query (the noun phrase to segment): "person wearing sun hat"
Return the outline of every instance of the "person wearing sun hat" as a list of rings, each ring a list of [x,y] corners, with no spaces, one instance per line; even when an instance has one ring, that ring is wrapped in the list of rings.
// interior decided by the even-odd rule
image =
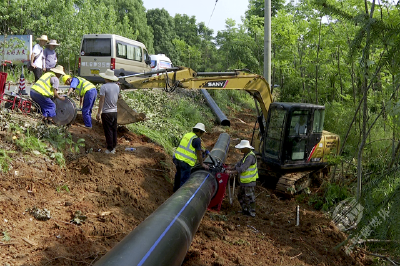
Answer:
[[[238,175],[240,187],[239,188],[238,199],[240,204],[242,208],[242,213],[249,216],[255,217],[255,200],[254,189],[256,185],[256,180],[258,179],[258,175],[257,160],[256,156],[252,150],[254,149],[250,144],[249,140],[241,140],[241,142],[234,147],[238,149],[244,154],[242,159],[238,161],[235,165],[227,166],[225,173],[232,175]]]
[[[30,61],[31,59],[31,66],[34,68],[33,71],[35,79],[35,83],[42,75],[44,69],[46,68],[44,59],[43,48],[48,41],[49,41],[47,35],[43,35],[36,39],[40,42],[33,46]]]
[[[52,117],[56,116],[56,106],[52,99],[54,97],[55,97],[61,100],[65,100],[65,97],[58,95],[57,90],[59,86],[59,79],[61,75],[65,75],[63,67],[59,65],[54,68],[51,68],[50,71],[42,75],[38,81],[31,87],[30,92],[30,96],[41,108],[42,113],[44,117],[44,122],[47,123],[52,122]]]
[[[117,136],[117,103],[119,95],[120,90],[119,85],[114,82],[118,81],[118,77],[115,76],[113,70],[108,69],[103,73],[98,74],[104,78],[105,82],[100,89],[100,97],[98,111],[96,117],[99,121],[101,116],[102,123],[106,140],[107,149],[105,151],[106,154],[116,154]]]
[[[94,84],[81,77],[77,76],[73,77],[69,75],[64,75],[62,78],[63,83],[70,86],[70,87],[67,93],[67,97],[73,90],[80,98],[80,106],[82,113],[82,117],[86,128],[92,128],[92,109],[94,105],[95,101],[97,97],[97,90]]]
[[[203,123],[198,123],[192,128],[192,132],[186,133],[182,138],[179,145],[175,151],[173,161],[176,167],[176,171],[173,189],[174,192],[178,190],[190,177],[192,167],[196,165],[196,161],[205,169],[209,169],[208,165],[204,164],[203,160],[202,153],[201,137],[206,133],[205,127]]]
[[[50,71],[50,69],[55,67],[57,63],[57,58],[55,48],[59,45],[56,40],[50,40],[46,45],[46,47],[43,52],[45,59],[45,67],[47,67],[43,70],[47,71]]]

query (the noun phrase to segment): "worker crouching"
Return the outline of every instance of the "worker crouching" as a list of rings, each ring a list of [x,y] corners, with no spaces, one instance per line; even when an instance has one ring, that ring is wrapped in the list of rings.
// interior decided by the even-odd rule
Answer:
[[[53,117],[56,116],[56,105],[51,98],[55,97],[61,100],[65,100],[65,97],[58,95],[57,90],[59,86],[59,79],[61,75],[65,75],[63,68],[60,64],[54,68],[51,68],[50,71],[42,75],[36,83],[31,87],[30,92],[30,97],[40,106],[42,114],[43,114],[45,123],[53,123]]]
[[[256,185],[256,180],[258,179],[258,175],[257,160],[256,156],[252,150],[254,149],[250,144],[248,140],[242,140],[239,144],[234,147],[238,149],[244,154],[244,157],[234,165],[228,166],[226,168],[226,173],[230,175],[238,174],[240,187],[239,188],[238,199],[240,204],[242,208],[242,213],[249,216],[255,217],[256,214],[255,209],[255,198],[254,189]]]

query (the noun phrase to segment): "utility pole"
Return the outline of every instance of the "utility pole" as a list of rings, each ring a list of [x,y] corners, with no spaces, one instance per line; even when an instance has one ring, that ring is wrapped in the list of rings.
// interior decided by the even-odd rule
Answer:
[[[271,84],[271,0],[265,0],[264,17],[264,77],[270,86],[271,91],[273,87],[273,84]]]

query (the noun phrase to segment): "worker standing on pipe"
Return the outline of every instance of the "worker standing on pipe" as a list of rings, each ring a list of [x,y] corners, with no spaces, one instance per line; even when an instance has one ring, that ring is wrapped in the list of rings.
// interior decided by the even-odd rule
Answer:
[[[201,166],[207,170],[209,169],[208,165],[204,164],[202,154],[203,152],[201,144],[201,136],[206,132],[205,127],[203,123],[197,123],[193,128],[191,132],[184,135],[178,147],[175,152],[173,161],[176,167],[176,173],[174,183],[173,192],[177,191],[189,178],[191,173],[191,168],[196,164],[196,160]]]
[[[249,216],[255,217],[255,200],[254,189],[256,185],[256,181],[258,177],[257,159],[253,151],[254,148],[250,144],[248,140],[242,140],[239,144],[234,147],[238,149],[244,154],[244,157],[234,165],[228,166],[226,168],[226,173],[230,175],[239,174],[239,182],[240,186],[238,195],[238,199],[240,204],[242,208],[242,213]]]

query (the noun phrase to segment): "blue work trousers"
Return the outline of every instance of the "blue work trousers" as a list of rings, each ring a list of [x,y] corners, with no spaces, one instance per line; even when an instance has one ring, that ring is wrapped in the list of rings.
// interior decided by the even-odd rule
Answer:
[[[94,88],[85,93],[83,101],[82,110],[82,116],[84,123],[86,127],[92,127],[92,109],[94,105],[97,95],[97,90]]]
[[[191,166],[185,162],[178,160],[175,158],[174,157],[173,161],[176,167],[176,172],[175,177],[173,190],[174,192],[178,190],[189,178],[191,173]]]
[[[52,117],[56,116],[56,106],[52,99],[48,97],[46,97],[39,93],[34,90],[31,89],[30,91],[30,95],[31,99],[39,105],[41,109],[41,111],[44,117]]]

